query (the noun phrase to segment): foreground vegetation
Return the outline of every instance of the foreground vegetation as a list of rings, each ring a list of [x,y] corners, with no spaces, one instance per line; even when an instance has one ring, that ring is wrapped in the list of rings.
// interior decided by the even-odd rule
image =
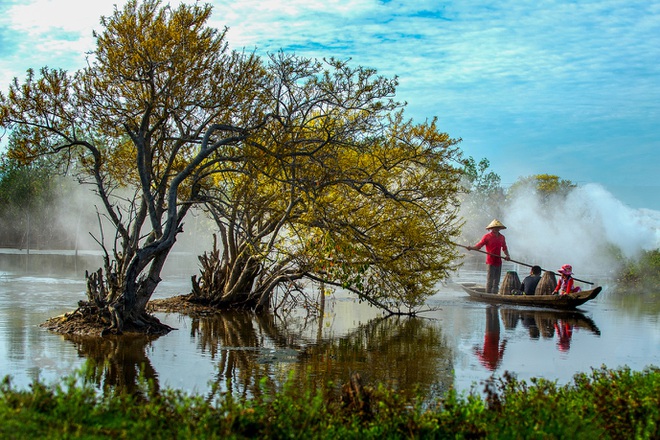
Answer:
[[[624,368],[614,370],[603,368],[574,376],[573,383],[563,386],[539,378],[527,383],[506,375],[487,382],[483,398],[476,391],[464,396],[450,390],[447,396],[435,402],[406,400],[392,390],[362,386],[357,375],[339,391],[332,387],[317,392],[287,385],[277,393],[265,393],[248,401],[238,401],[229,395],[205,397],[185,394],[172,390],[153,392],[146,385],[143,393],[136,395],[101,395],[91,386],[81,384],[73,377],[58,385],[48,385],[38,382],[33,383],[30,390],[15,390],[7,377],[0,388],[0,438],[320,438],[614,438],[633,438],[648,439],[660,437],[660,368],[651,367],[639,372]]]

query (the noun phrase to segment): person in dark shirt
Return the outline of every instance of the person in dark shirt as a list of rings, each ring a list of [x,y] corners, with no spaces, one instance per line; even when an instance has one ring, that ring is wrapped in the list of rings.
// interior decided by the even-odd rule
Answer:
[[[521,289],[525,295],[535,295],[535,290],[541,278],[541,267],[535,264],[531,269],[529,275],[523,279],[521,285]]]

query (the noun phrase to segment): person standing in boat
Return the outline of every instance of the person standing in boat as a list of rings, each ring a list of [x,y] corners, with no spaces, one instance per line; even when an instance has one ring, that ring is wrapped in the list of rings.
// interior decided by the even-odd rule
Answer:
[[[531,269],[529,275],[522,280],[521,287],[522,292],[526,295],[535,295],[535,290],[541,278],[541,274],[542,270],[540,266],[534,265]]]
[[[571,293],[579,292],[581,289],[580,287],[574,286],[574,280],[572,276],[572,266],[568,264],[564,264],[558,271],[561,276],[553,293],[555,295],[565,295]]]
[[[470,250],[477,250],[485,246],[487,254],[486,259],[486,263],[488,268],[486,284],[486,292],[491,293],[498,293],[501,274],[502,262],[501,253],[504,252],[504,259],[508,261],[510,258],[505,238],[500,231],[507,228],[498,220],[494,219],[486,228],[489,232],[484,235],[479,242],[472,246],[466,246]]]

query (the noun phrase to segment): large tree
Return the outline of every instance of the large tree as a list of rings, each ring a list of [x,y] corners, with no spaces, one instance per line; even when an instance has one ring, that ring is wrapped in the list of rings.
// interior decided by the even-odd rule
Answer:
[[[226,174],[205,192],[207,207],[217,222],[221,244],[202,258],[202,279],[192,281],[195,297],[221,307],[267,308],[277,290],[286,295],[305,296],[305,280],[348,289],[364,300],[393,313],[408,313],[415,310],[433,290],[435,283],[446,277],[456,256],[450,242],[457,233],[456,196],[460,174],[456,141],[438,130],[435,121],[416,124],[403,118],[402,104],[393,101],[397,80],[380,77],[372,69],[352,68],[345,62],[337,60],[317,61],[281,54],[272,55],[267,69],[272,75],[268,99],[278,117],[251,134],[243,149],[247,160],[241,165],[241,175]]]
[[[26,162],[42,154],[59,154],[71,159],[81,180],[93,184],[103,206],[98,215],[104,228],[96,237],[105,252],[104,268],[88,276],[88,307],[112,318],[112,328],[158,326],[144,309],[160,280],[161,270],[191,207],[200,203],[216,221],[221,244],[203,259],[206,269],[201,282],[195,282],[195,293],[217,304],[266,309],[278,286],[290,292],[301,287],[297,282],[304,279],[345,287],[371,303],[392,311],[417,308],[438,281],[446,277],[456,255],[450,239],[457,234],[455,196],[459,179],[457,142],[438,130],[435,120],[416,125],[403,118],[403,105],[393,101],[397,79],[382,79],[372,69],[354,68],[338,60],[316,61],[277,53],[265,62],[252,54],[229,51],[222,32],[205,26],[211,11],[209,6],[162,7],[158,0],[132,1],[101,22],[105,30],[96,36],[98,42],[88,67],[71,75],[59,70],[42,69],[39,77],[30,71],[24,84],[14,81],[7,96],[0,97],[1,122],[18,134],[14,155]]]
[[[161,5],[159,0],[146,0],[141,3],[133,0],[101,21],[104,30],[96,35],[96,48],[90,56],[88,67],[69,75],[66,71],[43,68],[38,75],[30,69],[24,84],[15,79],[7,95],[0,95],[0,122],[15,133],[13,156],[27,163],[41,155],[60,154],[74,162],[79,180],[93,184],[101,202],[100,217],[111,224],[111,236],[101,231],[96,237],[106,253],[104,268],[88,276],[89,307],[110,318],[114,329],[120,331],[127,325],[144,329],[163,330],[162,326],[145,312],[146,305],[159,282],[163,265],[183,226],[183,220],[205,179],[209,168],[220,169],[241,157],[240,141],[244,140],[252,127],[265,120],[259,97],[265,77],[260,61],[254,56],[228,50],[224,32],[205,26],[211,12],[210,6],[182,5],[175,9]]]

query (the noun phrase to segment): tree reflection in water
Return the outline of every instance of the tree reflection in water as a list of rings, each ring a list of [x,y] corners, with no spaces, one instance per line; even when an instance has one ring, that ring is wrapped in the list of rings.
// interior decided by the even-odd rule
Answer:
[[[191,336],[196,338],[198,347],[201,351],[209,353],[212,359],[218,359],[217,375],[214,380],[216,387],[243,398],[262,394],[263,390],[260,383],[263,378],[269,378],[269,386],[273,385],[272,377],[274,373],[272,363],[267,361],[265,353],[280,347],[285,347],[288,341],[286,334],[280,331],[273,314],[261,314],[257,315],[247,312],[238,311],[224,313],[206,317],[197,317],[192,319],[191,330]]]
[[[410,396],[417,389],[429,400],[443,396],[453,383],[453,354],[444,337],[437,321],[406,317],[373,318],[340,337],[324,336],[324,319],[322,314],[302,316],[265,314],[255,315],[248,312],[228,312],[221,314],[191,318],[191,335],[201,352],[210,355],[211,360],[217,363],[215,376],[208,379],[212,382],[211,394],[225,391],[243,399],[280,389],[286,381],[292,381],[292,386],[319,389],[332,384],[335,391],[348,382],[352,373],[359,373],[366,384],[384,384]],[[140,378],[151,381],[153,390],[158,391],[158,375],[149,358],[147,349],[152,341],[148,337],[124,335],[105,338],[66,337],[75,344],[80,354],[86,358],[86,376],[100,388],[107,391],[137,393],[141,391]],[[506,330],[515,330],[520,324],[533,340],[557,338],[557,349],[564,351],[569,350],[574,329],[583,329],[600,336],[600,330],[590,318],[577,311],[527,310],[490,305],[486,310],[486,329],[483,346],[475,346],[474,351],[483,365],[494,372],[502,362],[506,344],[500,330],[501,322]]]
[[[322,338],[323,317],[299,319],[291,318],[279,319],[273,314],[255,315],[247,313],[224,313],[211,317],[201,317],[193,320],[192,335],[197,338],[200,349],[219,359],[215,387],[245,398],[262,393],[264,385],[273,390],[281,387],[286,380],[292,380],[294,386],[311,386],[314,390],[332,383],[337,387],[348,381],[352,373],[359,372],[365,382],[371,384],[384,383],[405,393],[417,389],[424,390],[428,398],[443,395],[453,382],[453,361],[451,351],[446,344],[436,323],[417,318],[375,318],[340,338]]]
[[[436,398],[444,394],[453,383],[453,354],[443,339],[441,330],[430,322],[420,318],[389,317],[374,319],[345,337],[323,341],[310,346],[303,352],[304,356],[298,366],[300,373],[308,373],[319,382],[330,380],[337,384],[346,383],[353,372],[359,372],[366,383],[383,383],[405,394],[411,394],[416,388],[424,392],[427,398]]]
[[[453,383],[453,353],[447,344],[437,321],[403,317],[375,318],[357,327],[342,337],[323,337],[324,321],[322,315],[298,317],[294,316],[278,317],[272,314],[255,315],[247,312],[229,312],[221,314],[191,318],[191,336],[196,342],[198,350],[210,356],[217,364],[216,376],[208,378],[212,383],[210,393],[227,392],[243,399],[280,389],[287,380],[294,387],[310,387],[315,390],[332,384],[332,391],[338,391],[342,384],[347,383],[353,373],[359,373],[367,385],[385,384],[411,396],[418,389],[428,400],[442,397]],[[138,393],[142,391],[141,380],[151,381],[153,391],[158,392],[158,376],[148,356],[151,340],[144,336],[123,335],[103,338],[66,337],[76,345],[80,355],[86,357],[86,377],[104,391]]]
[[[87,359],[83,368],[86,379],[94,384],[105,392],[138,394],[144,390],[140,385],[140,381],[148,381],[152,392],[158,392],[159,387],[158,380],[158,375],[147,354],[147,348],[153,339],[143,335],[133,335],[111,336],[102,338],[96,337],[85,337],[68,335],[64,337],[74,343],[80,355]]]

